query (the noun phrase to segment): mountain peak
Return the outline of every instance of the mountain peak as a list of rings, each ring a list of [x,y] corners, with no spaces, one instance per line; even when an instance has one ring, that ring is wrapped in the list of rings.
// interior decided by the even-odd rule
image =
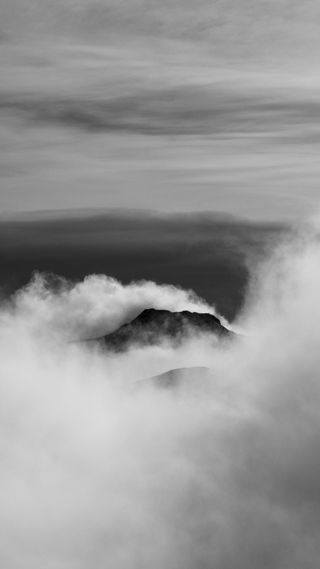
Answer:
[[[224,327],[216,316],[208,313],[200,313],[187,311],[171,312],[173,311],[151,308],[146,308],[134,319],[130,322],[123,325],[116,331],[98,339],[104,343],[106,347],[114,351],[122,351],[126,349],[131,345],[154,345],[166,339],[179,343],[188,338],[191,334],[210,333],[224,338],[232,333]]]

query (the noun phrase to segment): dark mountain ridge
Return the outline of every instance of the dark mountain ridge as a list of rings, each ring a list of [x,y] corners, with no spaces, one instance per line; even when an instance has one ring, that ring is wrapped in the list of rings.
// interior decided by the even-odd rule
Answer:
[[[186,311],[176,312],[172,312],[168,310],[161,310],[149,308],[144,310],[132,321],[123,325],[117,330],[112,333],[96,339],[101,342],[109,349],[113,351],[122,351],[126,349],[131,345],[154,345],[166,339],[173,341],[178,344],[189,337],[191,334],[204,333],[210,333],[220,337],[226,337],[232,334],[228,329],[224,327],[216,316],[208,313],[199,313]]]

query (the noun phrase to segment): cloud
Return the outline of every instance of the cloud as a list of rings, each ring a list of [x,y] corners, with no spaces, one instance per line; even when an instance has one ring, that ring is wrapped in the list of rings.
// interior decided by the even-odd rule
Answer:
[[[79,95],[78,88],[67,96],[52,92],[46,93],[32,92],[15,88],[11,94],[7,87],[4,93],[0,93],[0,111],[2,118],[17,122],[19,118],[22,125],[41,126],[52,126],[78,129],[92,134],[111,133],[121,133],[153,135],[210,135],[218,139],[225,137],[231,138],[235,135],[273,137],[276,142],[278,137],[287,138],[289,134],[293,142],[313,141],[315,134],[315,124],[319,111],[319,101],[311,96],[288,92],[286,98],[274,91],[270,77],[266,86],[263,90],[245,87],[243,83],[237,86],[225,84],[221,86],[214,82],[196,85],[187,83],[182,86],[172,85],[159,88],[157,84],[150,85],[138,91],[133,81],[130,93],[129,84],[124,87],[121,83],[115,87],[116,94],[108,95],[104,86],[95,86],[96,91],[93,96],[86,93]]]
[[[122,38],[139,37],[146,40],[150,37],[172,39],[206,44],[215,48],[215,53],[232,56],[237,59],[252,58],[263,55],[290,55],[313,54],[318,45],[317,28],[316,23],[319,17],[319,4],[314,0],[310,0],[303,5],[287,0],[271,0],[253,5],[250,0],[242,0],[235,5],[231,0],[222,0],[218,2],[188,0],[162,3],[158,0],[132,0],[130,4],[117,0],[98,0],[69,2],[65,0],[53,3],[47,0],[24,1],[18,0],[1,0],[3,28],[16,36],[33,33],[36,37],[56,35],[104,42],[117,34]]]
[[[57,219],[43,216],[4,221],[0,225],[0,250],[1,264],[0,287],[12,292],[29,282],[33,271],[59,274],[74,282],[82,281],[86,275],[106,273],[112,275],[122,282],[146,280],[174,284],[181,288],[195,290],[229,319],[233,319],[242,304],[248,277],[248,266],[254,265],[276,242],[286,227],[273,224],[257,224],[212,214],[174,215],[169,216],[135,211],[109,212],[98,215],[94,212],[81,212],[72,217],[67,213],[58,212]]]
[[[275,569],[318,568],[319,552],[319,426],[319,321],[320,247],[316,223],[284,242],[254,277],[251,292],[239,323],[246,333],[230,344],[212,344],[208,338],[195,338],[177,350],[167,345],[130,351],[120,356],[110,356],[78,343],[67,343],[65,338],[104,326],[115,326],[147,301],[159,307],[208,309],[190,293],[149,283],[133,284],[127,287],[104,277],[89,277],[80,284],[48,283],[39,277],[1,309],[0,327],[1,378],[0,389],[0,450],[1,454],[0,515],[0,556],[3,569],[109,567],[113,569],[133,568],[208,569],[214,567],[253,569],[264,567]],[[187,383],[178,390],[160,390],[153,384],[137,389],[137,379],[178,366],[211,366],[214,379],[197,390],[190,390]]]
[[[64,339],[76,340],[99,336],[113,331],[124,323],[133,319],[145,308],[153,308],[175,310],[185,310],[215,314],[215,309],[199,298],[191,291],[186,291],[170,285],[158,285],[152,282],[143,281],[125,286],[113,278],[101,275],[92,275],[75,285],[71,285],[64,279],[36,274],[30,284],[16,294],[9,311],[9,317],[24,323],[31,330],[45,332],[50,330]]]

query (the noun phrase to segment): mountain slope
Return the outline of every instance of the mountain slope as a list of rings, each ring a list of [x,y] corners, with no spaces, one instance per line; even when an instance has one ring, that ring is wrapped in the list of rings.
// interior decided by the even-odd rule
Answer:
[[[214,378],[213,372],[210,368],[202,366],[193,366],[195,367],[180,368],[176,368],[146,379],[140,380],[139,385],[145,387],[150,386],[162,389],[173,389],[188,388],[189,391],[193,389],[196,391],[202,391]]]
[[[176,312],[171,312],[167,310],[160,310],[149,308],[140,313],[134,320],[122,326],[114,332],[98,339],[103,342],[106,347],[113,351],[122,351],[126,349],[131,345],[154,345],[166,339],[179,343],[185,339],[191,334],[207,333],[211,333],[222,337],[226,337],[231,334],[221,323],[219,319],[212,314],[204,313],[198,313],[186,311]]]

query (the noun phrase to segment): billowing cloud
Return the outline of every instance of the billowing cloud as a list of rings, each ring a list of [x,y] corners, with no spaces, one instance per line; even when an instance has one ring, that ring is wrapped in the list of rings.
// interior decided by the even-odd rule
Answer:
[[[215,314],[215,309],[199,298],[191,291],[186,291],[170,285],[158,285],[149,281],[143,281],[125,286],[115,279],[101,275],[92,275],[75,285],[69,284],[66,280],[50,276],[46,277],[37,274],[29,285],[17,293],[10,307],[9,318],[13,316],[35,330],[40,330],[43,334],[47,330],[64,335],[71,340],[85,339],[112,332],[125,322],[132,320],[145,308],[151,308],[175,310],[185,310]]]
[[[64,283],[51,286],[39,278],[1,309],[0,348],[0,453],[0,556],[3,569],[44,568],[85,569],[89,567],[177,569],[239,568],[316,569],[319,557],[319,487],[320,471],[319,448],[319,320],[320,246],[316,224],[280,247],[260,270],[239,323],[245,333],[230,343],[213,343],[207,338],[195,338],[176,350],[165,344],[132,350],[120,356],[112,356],[83,344],[66,342],[72,337],[81,337],[85,332],[111,329],[136,312],[147,302],[159,308],[209,310],[190,293],[149,283],[134,284],[127,287],[104,277],[90,277],[75,287]],[[139,378],[181,366],[211,366],[213,379],[191,390],[188,383],[175,390],[158,389],[154,383],[136,383]]]

